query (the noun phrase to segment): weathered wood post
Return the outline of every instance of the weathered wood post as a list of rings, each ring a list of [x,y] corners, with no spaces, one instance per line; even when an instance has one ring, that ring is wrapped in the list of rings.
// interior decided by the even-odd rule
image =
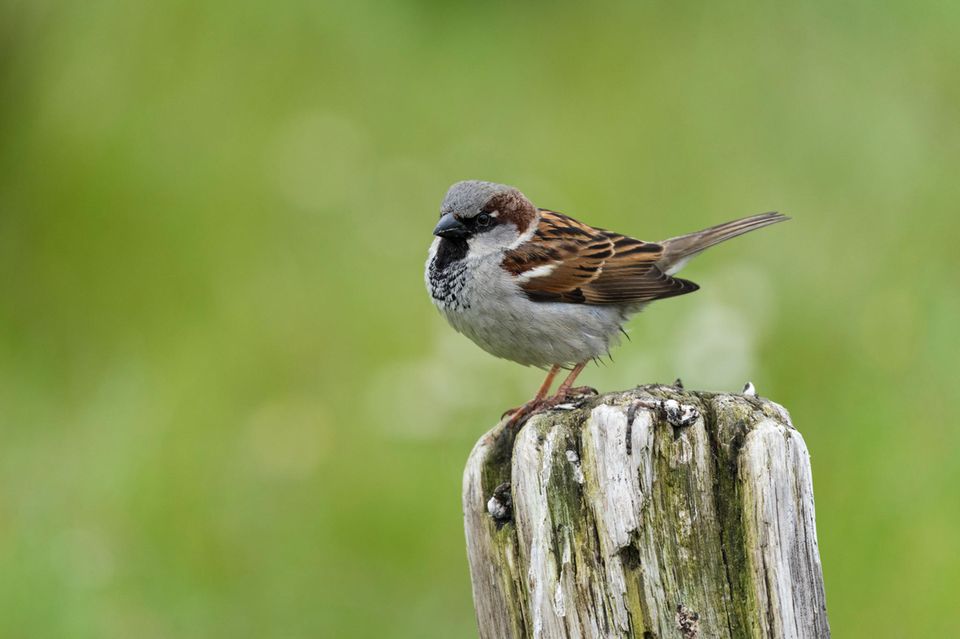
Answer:
[[[668,386],[649,386],[588,399],[582,406],[538,414],[514,434],[501,423],[475,445],[464,474],[463,507],[474,598],[481,639],[605,637],[648,639],[783,638],[829,638],[817,537],[808,449],[783,407],[755,396],[691,392]]]

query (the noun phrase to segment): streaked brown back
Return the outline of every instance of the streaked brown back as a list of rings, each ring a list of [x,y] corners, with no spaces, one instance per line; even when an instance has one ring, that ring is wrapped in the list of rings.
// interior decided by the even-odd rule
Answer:
[[[536,242],[529,242],[506,253],[502,268],[521,279],[520,286],[531,300],[600,305],[614,304],[623,305],[642,303],[692,292],[699,287],[692,282],[668,276],[657,264],[665,252],[661,244],[645,242],[617,233],[591,227],[558,212],[541,209],[539,223],[535,234]]]

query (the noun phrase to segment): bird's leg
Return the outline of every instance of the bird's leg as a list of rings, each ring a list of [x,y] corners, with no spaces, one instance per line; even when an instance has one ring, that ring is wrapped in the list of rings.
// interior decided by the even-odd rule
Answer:
[[[533,401],[539,401],[544,399],[548,394],[555,378],[560,369],[560,365],[555,365],[551,367],[544,381],[541,385]]]
[[[552,366],[545,379],[534,398],[520,407],[508,410],[502,416],[512,415],[511,421],[518,421],[530,414],[539,407],[548,394],[554,380],[560,369],[559,365]]]
[[[550,400],[551,403],[560,403],[574,396],[589,394],[596,394],[596,390],[589,387],[572,387],[573,383],[586,366],[587,362],[583,362],[576,365],[558,388],[557,392]]]

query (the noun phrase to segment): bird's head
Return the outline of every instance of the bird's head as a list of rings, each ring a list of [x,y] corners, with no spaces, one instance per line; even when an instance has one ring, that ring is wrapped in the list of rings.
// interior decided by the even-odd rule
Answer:
[[[444,240],[468,245],[471,254],[486,253],[512,247],[537,219],[537,208],[518,190],[509,186],[484,181],[468,180],[455,183],[450,187],[441,204],[440,219],[433,233]]]

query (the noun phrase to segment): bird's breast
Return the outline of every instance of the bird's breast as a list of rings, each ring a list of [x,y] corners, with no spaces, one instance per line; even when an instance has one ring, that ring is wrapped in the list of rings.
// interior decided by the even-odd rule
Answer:
[[[468,277],[466,262],[462,261],[445,264],[441,264],[435,255],[428,263],[426,278],[427,287],[435,305],[444,311],[464,311],[470,308],[470,302],[464,292]]]
[[[604,353],[615,340],[619,327],[626,318],[622,310],[614,307],[601,307],[562,303],[546,303],[530,301],[523,293],[512,276],[501,268],[498,261],[489,259],[473,259],[444,263],[433,254],[426,266],[426,283],[434,303],[452,326],[491,354],[524,364],[542,366],[558,363],[576,363]]]

